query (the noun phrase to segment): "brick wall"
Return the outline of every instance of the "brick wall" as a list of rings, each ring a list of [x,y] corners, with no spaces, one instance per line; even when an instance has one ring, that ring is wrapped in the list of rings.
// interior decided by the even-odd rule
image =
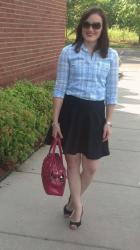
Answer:
[[[40,81],[46,79],[54,79],[56,70],[56,64],[60,51],[64,45],[65,39],[66,11],[66,0],[0,0],[0,86],[5,86],[13,82],[18,79],[29,79],[35,81]]]

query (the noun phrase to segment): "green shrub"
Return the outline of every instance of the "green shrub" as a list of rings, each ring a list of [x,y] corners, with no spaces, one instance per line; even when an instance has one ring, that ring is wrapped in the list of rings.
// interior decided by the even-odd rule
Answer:
[[[49,82],[36,85],[31,83],[30,81],[18,81],[14,86],[4,89],[0,88],[0,164],[2,165],[8,162],[15,165],[22,162],[29,157],[29,155],[37,149],[42,144],[50,122],[52,113],[52,95],[53,83]]]

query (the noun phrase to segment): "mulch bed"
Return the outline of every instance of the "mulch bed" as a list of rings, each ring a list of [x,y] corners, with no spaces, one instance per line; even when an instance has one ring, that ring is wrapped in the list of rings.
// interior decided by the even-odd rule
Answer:
[[[0,181],[1,181],[7,177],[14,169],[15,171],[15,167],[12,162],[8,162],[3,165],[0,165]]]
[[[4,170],[0,168],[0,181],[1,181],[7,177],[12,171],[13,170]]]

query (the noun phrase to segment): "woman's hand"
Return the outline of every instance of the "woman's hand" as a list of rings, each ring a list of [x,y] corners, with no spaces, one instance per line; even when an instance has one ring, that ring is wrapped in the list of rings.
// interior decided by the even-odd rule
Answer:
[[[107,124],[107,122],[104,126],[103,131],[103,142],[107,141],[109,138],[112,132],[112,126]]]
[[[57,136],[58,134],[61,139],[63,138],[62,134],[59,123],[53,123],[52,126],[53,130],[52,128],[52,135],[55,139]]]

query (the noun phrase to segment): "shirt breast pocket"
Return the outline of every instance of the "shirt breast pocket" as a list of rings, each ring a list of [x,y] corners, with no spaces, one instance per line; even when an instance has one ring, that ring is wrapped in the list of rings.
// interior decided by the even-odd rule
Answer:
[[[70,66],[70,72],[72,75],[72,77],[77,78],[78,78],[82,77],[83,69],[83,61],[82,60],[79,60],[72,62]]]
[[[102,80],[105,80],[106,79],[108,74],[110,70],[110,64],[106,62],[97,62],[96,69],[98,78]]]

